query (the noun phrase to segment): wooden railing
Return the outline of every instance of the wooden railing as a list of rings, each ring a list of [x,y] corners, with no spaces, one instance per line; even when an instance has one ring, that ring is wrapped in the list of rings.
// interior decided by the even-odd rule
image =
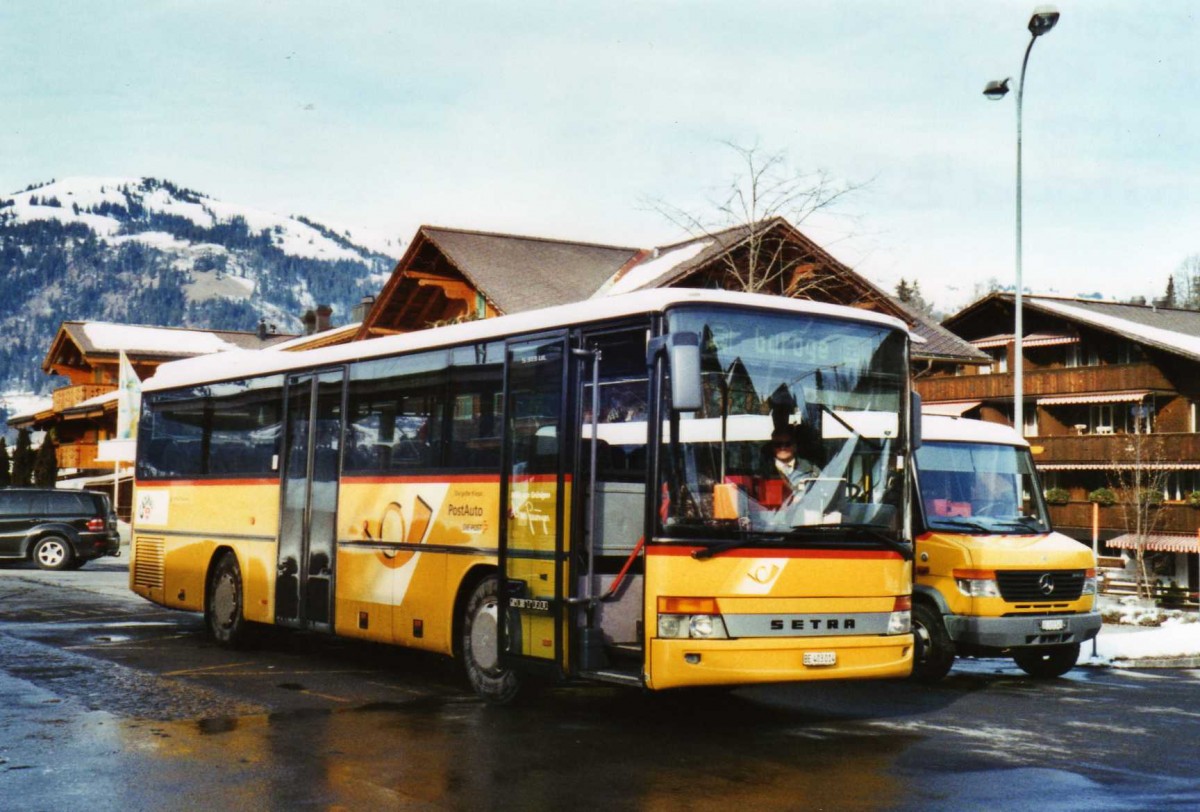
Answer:
[[[1041,436],[1028,438],[1033,446],[1042,450],[1034,458],[1039,465],[1054,463],[1074,464],[1124,462],[1134,461],[1140,454],[1143,461],[1149,464],[1157,464],[1183,461],[1200,462],[1200,433],[1155,433],[1146,435],[1117,434],[1102,435]]]
[[[1166,504],[1154,509],[1157,517],[1152,531],[1158,533],[1176,533],[1195,534],[1200,526],[1200,510],[1183,504]],[[1064,505],[1049,505],[1051,522],[1055,528],[1063,531],[1085,529],[1090,533],[1093,521],[1093,505],[1089,502],[1071,502]],[[1115,533],[1121,534],[1129,532],[1129,522],[1133,516],[1127,517],[1126,512],[1119,504],[1099,508],[1099,526],[1104,537],[1110,537]]]
[[[1144,389],[1154,389],[1174,391],[1175,387],[1156,366],[1149,364],[1130,364],[1087,367],[1040,369],[1026,367],[1024,373],[1024,394],[1029,397],[1086,392],[1129,391]],[[953,376],[920,379],[915,384],[923,399],[929,402],[996,399],[1013,396],[1013,377],[1010,372],[1001,374]]]
[[[72,407],[84,401],[113,391],[118,387],[114,384],[81,384],[64,387],[53,392],[52,397],[53,408],[57,413]]]

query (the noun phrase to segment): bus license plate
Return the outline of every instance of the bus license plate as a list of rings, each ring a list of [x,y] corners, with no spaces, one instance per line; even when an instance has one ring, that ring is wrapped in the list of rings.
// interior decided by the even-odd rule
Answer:
[[[836,652],[830,651],[820,651],[816,652],[804,652],[803,657],[803,664],[806,666],[831,666],[836,664],[837,657]]]
[[[1040,627],[1042,631],[1050,632],[1051,631],[1063,631],[1067,625],[1063,619],[1048,619],[1040,621]]]

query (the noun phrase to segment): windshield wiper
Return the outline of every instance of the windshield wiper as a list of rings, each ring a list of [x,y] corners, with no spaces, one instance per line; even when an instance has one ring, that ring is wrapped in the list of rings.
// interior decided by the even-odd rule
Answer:
[[[743,547],[754,546],[767,541],[781,541],[784,537],[774,534],[757,534],[753,537],[748,536],[715,544],[693,551],[691,555],[694,559],[701,560],[709,559],[720,553]]]
[[[884,546],[898,553],[906,560],[913,560],[913,552],[911,546],[896,539],[875,525],[863,523],[839,523],[822,525],[800,525],[793,527],[791,534],[794,537],[808,535],[832,535],[836,533],[862,533],[879,542]]]
[[[958,517],[938,517],[930,520],[929,525],[935,529],[941,528],[945,525],[970,529],[985,533],[993,532],[989,527],[975,520]]]

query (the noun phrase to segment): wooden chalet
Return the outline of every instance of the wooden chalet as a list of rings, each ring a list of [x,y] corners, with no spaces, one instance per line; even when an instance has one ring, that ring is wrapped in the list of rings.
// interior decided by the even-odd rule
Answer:
[[[1197,588],[1197,534],[1200,529],[1200,506],[1192,506],[1189,496],[1200,491],[1200,312],[1081,299],[1025,295],[1023,349],[1024,433],[1034,446],[1045,487],[1067,491],[1067,503],[1050,506],[1055,527],[1083,541],[1091,541],[1093,506],[1087,495],[1100,487],[1115,490],[1119,502],[1099,508],[1100,537],[1114,551],[1131,547],[1132,513],[1128,485],[1135,474],[1162,494],[1162,506],[1154,509],[1146,549],[1164,553],[1160,565],[1162,578]],[[942,323],[992,358],[990,366],[934,370],[916,380],[927,410],[1012,424],[1014,295],[993,292]]]
[[[459,320],[490,317],[654,287],[717,287],[747,289],[739,274],[749,267],[770,268],[760,292],[856,306],[895,316],[910,324],[919,338],[913,353],[920,368],[948,368],[989,362],[989,357],[925,316],[915,312],[831,256],[781,217],[750,226],[736,227],[671,245],[646,249],[422,226],[359,328],[355,339],[415,330]]]

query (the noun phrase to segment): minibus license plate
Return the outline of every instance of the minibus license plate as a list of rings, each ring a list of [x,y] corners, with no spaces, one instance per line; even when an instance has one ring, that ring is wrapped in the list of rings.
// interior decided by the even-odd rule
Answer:
[[[836,652],[830,651],[820,651],[816,652],[804,652],[803,657],[803,664],[806,666],[830,666],[836,664],[837,657]]]
[[[1040,621],[1040,626],[1041,630],[1046,632],[1055,631],[1061,631],[1065,629],[1067,623],[1062,619],[1048,619]]]

